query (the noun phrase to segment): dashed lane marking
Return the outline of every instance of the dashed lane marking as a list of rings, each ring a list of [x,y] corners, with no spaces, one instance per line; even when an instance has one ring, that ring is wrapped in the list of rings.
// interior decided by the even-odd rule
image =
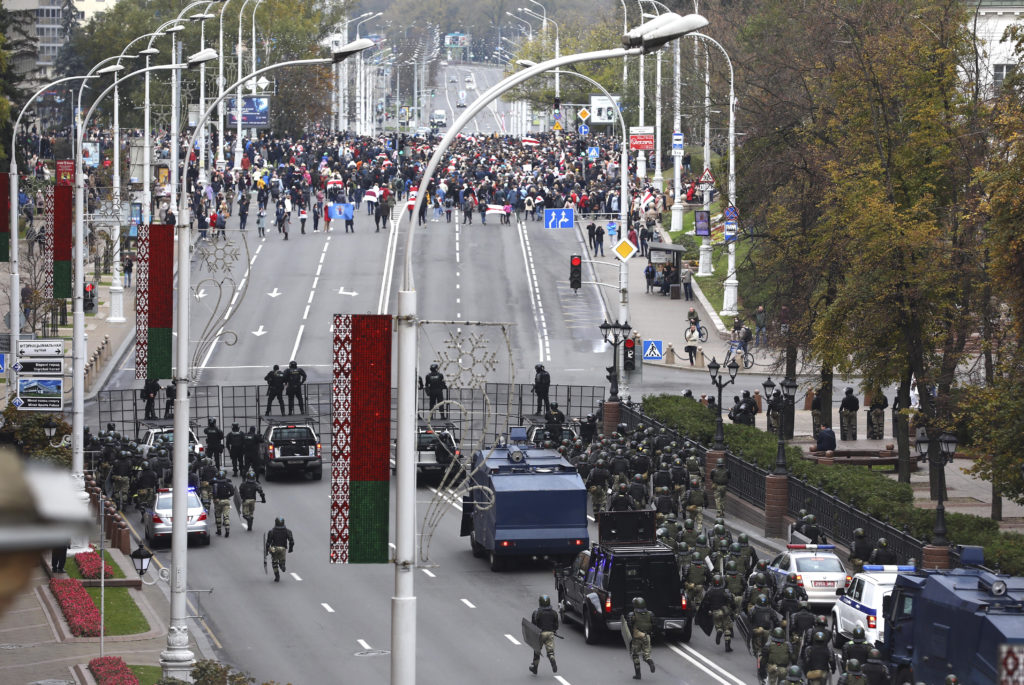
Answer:
[[[364,650],[370,650],[371,648],[370,644],[364,640],[362,639],[358,639],[357,642]]]
[[[290,575],[297,581],[302,581],[302,578],[297,574],[293,572],[291,572]]]
[[[329,613],[335,613],[335,610],[327,603],[321,603],[321,606]]]
[[[421,569],[421,571],[426,575],[431,578],[436,578],[436,575],[428,569]]]
[[[521,644],[513,635],[509,634],[505,634],[504,636],[514,645],[518,646]]]
[[[682,644],[677,644],[677,646],[684,650],[688,654],[689,654],[703,662],[726,678],[734,682],[738,685],[743,685],[744,681],[731,673],[718,664],[712,661],[698,651],[688,645]]]
[[[310,306],[308,303],[305,308],[304,313],[302,317],[303,320],[306,320],[309,312]]]
[[[465,598],[461,598],[461,602],[469,608],[471,609],[475,609],[476,607],[472,602]]]
[[[732,685],[732,681],[723,678],[708,668],[702,663],[691,656],[673,644],[668,644],[669,648],[674,652],[701,670],[716,681],[722,685]]]
[[[300,326],[293,349],[291,354],[290,359],[294,359],[296,358],[299,347],[304,329],[304,324]]]
[[[570,685],[570,683],[563,677],[559,675],[555,675],[554,678],[557,681],[562,685]]]

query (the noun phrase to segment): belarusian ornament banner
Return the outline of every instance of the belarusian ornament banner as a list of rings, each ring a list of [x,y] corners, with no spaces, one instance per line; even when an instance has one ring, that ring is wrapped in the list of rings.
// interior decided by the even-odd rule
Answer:
[[[388,563],[391,394],[392,317],[388,315],[349,315],[335,314],[333,330],[332,436],[331,540],[330,563]]]
[[[11,229],[10,222],[10,178],[8,173],[0,173],[0,262],[10,262],[10,233]]]
[[[168,379],[172,377],[172,357],[173,291],[174,225],[166,224],[152,224],[139,226],[136,277],[136,379]]]
[[[72,283],[72,217],[73,187],[65,185],[59,185],[52,188],[53,196],[53,232],[52,252],[53,276],[53,298],[69,298],[73,296]]]

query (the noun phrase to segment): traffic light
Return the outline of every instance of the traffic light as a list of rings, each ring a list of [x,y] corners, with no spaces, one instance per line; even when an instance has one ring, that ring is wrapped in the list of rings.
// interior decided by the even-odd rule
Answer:
[[[617,380],[617,375],[615,365],[606,367],[607,374],[605,379],[614,384]]]
[[[554,100],[554,109],[556,112],[560,111],[560,107],[561,103],[560,97],[555,97]]]
[[[636,358],[636,344],[634,338],[626,338],[623,343],[624,354],[623,359],[623,369],[626,371],[631,371],[635,370]]]
[[[574,291],[578,291],[582,285],[582,259],[581,255],[572,255],[570,259],[570,286]]]
[[[83,311],[87,313],[90,312],[95,312],[97,307],[96,296],[96,291],[95,284],[87,282],[84,287]]]

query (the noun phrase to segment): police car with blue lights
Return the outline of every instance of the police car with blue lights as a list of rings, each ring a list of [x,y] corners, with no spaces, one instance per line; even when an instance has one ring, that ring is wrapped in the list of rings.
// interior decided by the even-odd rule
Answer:
[[[911,565],[865,565],[862,572],[855,575],[847,588],[839,588],[834,591],[838,599],[833,607],[831,618],[833,635],[835,646],[839,647],[846,641],[852,638],[854,629],[859,626],[864,629],[867,642],[872,645],[884,635],[884,619],[883,604],[885,599],[891,595],[898,572],[915,572],[915,567]]]
[[[841,561],[835,553],[835,545],[827,544],[788,544],[786,551],[774,558],[770,563],[768,569],[776,585],[780,590],[784,586],[789,573],[796,573],[798,583],[807,593],[809,603],[813,606],[832,606],[836,601],[836,591],[849,585],[851,579]]]

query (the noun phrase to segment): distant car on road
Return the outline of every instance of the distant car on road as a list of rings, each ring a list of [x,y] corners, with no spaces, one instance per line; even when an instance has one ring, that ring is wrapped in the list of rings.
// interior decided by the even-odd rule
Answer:
[[[263,452],[263,463],[266,468],[266,480],[271,480],[280,473],[300,471],[311,476],[313,480],[322,480],[321,444],[311,425],[304,423],[271,423],[266,430],[261,448]]]
[[[851,580],[838,556],[834,553],[835,545],[789,544],[785,552],[775,557],[769,564],[769,573],[779,590],[784,586],[788,573],[793,572],[797,573],[798,582],[807,592],[809,603],[813,606],[826,606],[830,607],[836,603],[836,589],[848,587]]]
[[[448,82],[451,83],[457,83],[457,78],[454,76],[449,76]]]
[[[172,489],[159,489],[153,507],[145,512],[145,522],[144,535],[148,545],[153,546],[157,541],[170,540],[172,532]],[[189,537],[195,537],[204,545],[210,545],[210,539],[208,515],[193,487],[189,488],[187,502],[187,533]]]
[[[476,88],[475,81],[471,75],[467,75],[465,78],[465,85],[466,89],[470,90],[474,90]]]
[[[174,429],[170,426],[154,427],[145,430],[139,440],[139,452],[145,458],[161,436],[165,436],[169,445],[173,445],[174,437]],[[195,457],[200,458],[204,456],[205,450],[205,446],[199,443],[194,432],[189,428],[189,450]]]

